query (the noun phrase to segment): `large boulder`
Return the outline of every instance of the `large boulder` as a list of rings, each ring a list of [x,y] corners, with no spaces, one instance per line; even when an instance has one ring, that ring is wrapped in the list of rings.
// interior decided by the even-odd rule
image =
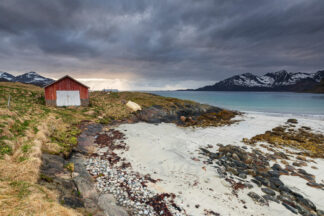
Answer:
[[[135,112],[139,110],[142,110],[141,106],[134,102],[130,101],[128,101],[126,105],[127,107],[131,109],[131,110]]]

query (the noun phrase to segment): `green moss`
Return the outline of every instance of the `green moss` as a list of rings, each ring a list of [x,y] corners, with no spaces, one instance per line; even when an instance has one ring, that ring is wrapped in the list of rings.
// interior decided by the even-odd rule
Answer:
[[[27,129],[30,123],[30,120],[25,120],[22,122],[18,120],[17,119],[10,129],[10,131],[14,134],[18,136],[20,136],[24,135],[25,130]]]
[[[38,133],[39,129],[35,126],[34,125],[33,130],[35,134]]]
[[[72,151],[73,147],[77,145],[77,137],[80,133],[81,132],[80,129],[75,126],[71,126],[69,130],[65,132],[59,131],[55,131],[50,137],[52,142],[56,143],[61,147],[61,151],[59,151],[65,155],[67,155]]]
[[[22,156],[18,158],[18,162],[22,162],[27,160],[28,158],[29,157]]]
[[[22,152],[25,153],[26,153],[31,149],[31,145],[27,144],[25,144],[20,148],[22,148]]]
[[[11,154],[12,152],[12,148],[8,145],[0,141],[0,156],[3,156],[5,154]]]
[[[44,174],[40,174],[40,179],[42,180],[50,183],[53,182],[53,178],[48,176]]]
[[[74,172],[74,163],[71,162],[65,165],[66,170],[67,168],[70,172]]]

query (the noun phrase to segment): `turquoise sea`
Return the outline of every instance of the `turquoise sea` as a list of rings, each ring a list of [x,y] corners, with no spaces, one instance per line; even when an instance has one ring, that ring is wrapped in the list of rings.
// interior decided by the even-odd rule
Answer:
[[[153,91],[152,93],[164,96],[191,100],[224,108],[235,110],[251,112],[261,112],[277,114],[293,114],[317,117],[324,117],[324,94],[295,93],[287,92],[230,92],[208,91]]]

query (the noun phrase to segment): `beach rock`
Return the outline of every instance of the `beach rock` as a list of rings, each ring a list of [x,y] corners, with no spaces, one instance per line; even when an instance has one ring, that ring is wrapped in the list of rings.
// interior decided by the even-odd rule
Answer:
[[[285,170],[290,171],[288,172],[292,172],[296,170],[295,167],[294,167],[290,165],[286,165]]]
[[[253,187],[253,185],[248,183],[246,183],[244,184],[246,188],[252,189]]]
[[[116,201],[117,202],[113,195],[109,194],[101,194],[98,199],[98,205],[104,212],[106,216],[128,216],[128,214],[125,209],[116,205]]]
[[[129,216],[129,215],[126,210],[125,210],[121,207],[116,206],[112,205],[108,205],[104,211],[106,216]]]
[[[126,106],[132,110],[134,112],[141,110],[142,110],[141,106],[136,103],[132,101],[128,101],[126,105]]]
[[[244,173],[240,173],[239,176],[240,178],[245,179],[247,178],[247,175]]]
[[[299,211],[290,205],[284,202],[281,204],[284,206],[293,213],[295,214],[299,213],[297,212]]]
[[[262,184],[258,181],[256,179],[252,179],[250,180],[258,186],[261,187]]]
[[[298,123],[297,119],[289,119],[288,118],[287,123],[297,124]]]
[[[298,167],[307,166],[307,163],[303,161],[299,161],[301,162],[294,162],[291,164]]]
[[[280,203],[280,201],[273,196],[267,194],[262,196],[265,200],[270,201],[277,202],[275,203]]]
[[[287,187],[283,185],[280,185],[278,188],[280,192],[282,192],[291,193],[292,191]]]
[[[284,169],[278,164],[274,164],[272,167],[273,170],[280,171]]]
[[[318,208],[317,213],[317,215],[320,216],[324,216],[324,211],[323,210],[319,210]]]
[[[317,188],[321,188],[324,186],[315,182],[307,182],[306,184],[311,187]]]
[[[295,203],[295,208],[298,210],[299,214],[307,216],[310,216],[314,214],[311,213],[305,208],[299,204],[297,203]]]
[[[180,116],[180,120],[183,122],[187,121],[186,120],[186,117],[184,116]]]
[[[80,208],[84,207],[84,203],[83,202],[80,198],[72,197],[64,197],[60,199],[64,204],[64,205],[68,206],[72,208]]]
[[[316,207],[313,202],[312,202],[308,199],[304,198],[301,198],[297,197],[298,202],[311,209],[315,211],[316,211]]]
[[[275,196],[275,192],[272,190],[268,188],[261,188],[262,191],[267,194],[271,196]]]
[[[270,181],[267,179],[263,178],[259,176],[257,176],[253,177],[263,185],[266,186],[270,186]]]
[[[249,196],[257,203],[259,203],[261,205],[268,205],[268,203],[265,199],[254,192],[249,192],[248,195]]]
[[[268,171],[268,174],[272,177],[279,177],[280,176],[280,172],[278,171]]]
[[[99,207],[103,209],[103,206],[111,204],[111,205],[115,205],[117,202],[115,198],[112,194],[101,194],[98,199],[98,203]]]
[[[304,161],[306,161],[306,157],[299,155],[296,157],[296,159]]]
[[[271,178],[270,176],[269,181],[275,185],[275,186],[279,187],[283,185],[284,185],[282,181],[278,178],[272,177]]]

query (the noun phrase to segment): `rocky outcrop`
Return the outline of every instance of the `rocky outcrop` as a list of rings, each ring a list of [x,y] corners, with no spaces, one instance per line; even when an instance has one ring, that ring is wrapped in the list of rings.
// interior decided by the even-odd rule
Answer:
[[[223,110],[220,108],[202,104],[193,104],[187,103],[189,104],[180,105],[176,107],[170,109],[164,108],[160,106],[153,106],[142,110],[137,112],[135,115],[136,115],[138,121],[142,121],[150,123],[159,123],[163,122],[170,123],[177,123],[181,124],[181,116],[188,117],[192,117],[190,118],[195,119],[200,116],[207,113],[217,113]]]
[[[65,160],[62,156],[57,155],[43,154],[42,157],[42,163],[39,183],[46,186],[50,189],[58,191],[60,195],[59,199],[60,203],[68,207],[80,209],[80,211],[87,215],[102,216],[127,216],[128,214],[125,209],[117,205],[115,200],[110,195],[105,193],[101,194],[96,188],[94,179],[86,169],[85,164],[87,156],[93,152],[95,147],[94,138],[97,134],[103,130],[103,126],[100,124],[96,124],[85,122],[80,126],[82,131],[82,132],[78,138],[78,145],[73,149],[73,153],[70,158]]]

